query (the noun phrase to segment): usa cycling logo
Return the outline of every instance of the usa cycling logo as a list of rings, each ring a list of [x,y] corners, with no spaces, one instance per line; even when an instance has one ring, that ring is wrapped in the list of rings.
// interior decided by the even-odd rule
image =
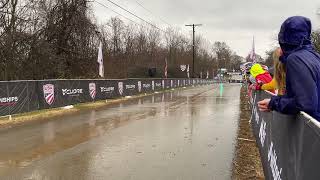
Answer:
[[[124,94],[123,93],[123,82],[118,82],[118,90],[120,95]]]
[[[54,101],[54,85],[52,84],[45,84],[47,85],[43,85],[43,92],[45,100],[48,105],[52,105]]]
[[[92,99],[95,99],[96,95],[96,84],[94,83],[89,83],[89,93]]]
[[[141,92],[142,88],[142,84],[141,81],[138,81],[138,92]]]

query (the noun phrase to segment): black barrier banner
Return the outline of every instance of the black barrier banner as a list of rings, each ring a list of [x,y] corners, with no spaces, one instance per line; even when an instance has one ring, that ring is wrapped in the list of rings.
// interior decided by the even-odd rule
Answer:
[[[96,100],[103,100],[116,98],[120,96],[120,94],[118,88],[118,81],[114,80],[98,80],[90,83],[97,83],[95,84],[96,88]],[[93,90],[95,89],[93,88],[92,88]],[[92,93],[92,90],[91,91]]]
[[[0,82],[0,116],[2,116],[20,113],[26,112],[33,111],[38,109],[38,101],[36,93],[36,85],[34,81],[13,81],[9,82]]]
[[[10,102],[12,102],[12,97],[9,97],[8,92],[8,88],[7,83],[3,82],[4,83],[0,82],[0,95],[1,93],[0,100],[0,114],[1,116],[10,114]],[[9,105],[8,103],[9,101]]]
[[[69,105],[73,105],[79,103],[89,102],[94,101],[97,93],[96,89],[96,85],[95,81],[79,80],[57,80],[53,81],[39,81],[38,84],[39,95],[40,93],[39,100],[40,108],[43,109],[55,107],[61,107]]]
[[[302,115],[292,116],[284,115],[276,112],[268,113],[260,112],[257,106],[257,102],[265,98],[269,98],[268,94],[261,92],[255,92],[251,98],[252,108],[252,116],[251,121],[255,137],[256,137],[261,156],[264,171],[266,179],[279,180],[316,180],[320,179],[320,173],[319,169],[320,159],[320,153],[318,152],[320,148],[320,126],[307,119],[307,117]]]
[[[187,79],[186,82],[186,86],[190,86],[191,84],[190,79]]]
[[[155,87],[155,91],[160,91],[160,90],[164,89],[164,80],[154,80]]]
[[[165,84],[165,89],[170,89],[171,87],[171,82],[173,82],[169,79],[166,79],[164,80]]]
[[[138,80],[138,93],[146,93],[154,91],[155,88],[155,84],[154,80]]]
[[[176,88],[177,86],[177,80],[175,79],[172,80],[172,85],[171,86],[172,88]]]
[[[138,80],[134,80],[132,79],[133,80],[128,80],[124,81],[123,88],[123,92],[125,93],[122,93],[126,96],[132,96],[138,94]]]
[[[12,81],[6,82],[4,81],[0,82],[0,116],[32,111],[42,109],[61,107],[75,104],[115,98],[123,96],[132,96],[141,93],[145,93],[180,87],[196,85],[200,85],[202,81],[198,79],[130,79],[126,80],[54,80],[32,81]]]

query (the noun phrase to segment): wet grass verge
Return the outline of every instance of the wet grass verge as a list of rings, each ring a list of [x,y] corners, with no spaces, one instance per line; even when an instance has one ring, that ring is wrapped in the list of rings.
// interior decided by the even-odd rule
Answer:
[[[145,94],[141,94],[133,96],[129,98],[121,97],[116,99],[112,99],[104,100],[93,102],[77,104],[73,105],[73,108],[68,109],[64,108],[54,108],[35,111],[24,113],[12,115],[11,119],[9,119],[9,116],[4,117],[0,117],[0,129],[6,129],[10,128],[27,124],[36,123],[44,121],[54,120],[55,119],[62,116],[73,115],[77,113],[83,112],[94,109],[104,108],[111,105],[123,102],[128,101],[147,96],[153,95],[156,93],[147,93]],[[172,91],[172,89],[167,89],[169,90],[158,91],[159,93],[168,92]],[[176,88],[173,90],[186,89],[184,88]],[[187,88],[191,88],[193,87],[189,87]]]
[[[251,111],[248,103],[249,99],[246,92],[246,88],[244,86],[241,90],[240,113],[239,126],[237,138],[237,142],[235,156],[233,162],[233,166],[232,179],[235,180],[260,180],[264,179],[263,171],[259,152],[254,135],[253,134],[251,126],[249,123],[249,120],[251,115]]]

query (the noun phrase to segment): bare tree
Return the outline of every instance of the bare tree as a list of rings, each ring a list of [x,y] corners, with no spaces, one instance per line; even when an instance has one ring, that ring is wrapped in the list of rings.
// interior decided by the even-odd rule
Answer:
[[[111,17],[107,23],[99,26],[95,23],[90,4],[87,0],[34,0],[30,1],[18,0],[0,0],[0,80],[29,79],[77,78],[97,78],[97,48],[101,40],[104,48],[105,71],[108,78],[148,77],[149,68],[155,68],[157,72],[156,77],[162,77],[165,59],[168,60],[169,77],[186,77],[186,73],[181,73],[180,65],[192,65],[192,50],[191,39],[183,34],[179,29],[169,28],[165,33],[148,25],[127,24],[118,17]],[[196,72],[216,69],[220,66],[227,66],[231,68],[234,65],[229,65],[232,61],[230,48],[224,43],[220,42],[221,48],[214,52],[210,50],[211,45],[205,38],[197,36],[196,40],[197,50]],[[219,54],[218,59],[214,54]]]
[[[312,41],[314,46],[318,53],[319,52],[320,54],[320,31],[318,30],[319,31],[314,31],[312,34]]]

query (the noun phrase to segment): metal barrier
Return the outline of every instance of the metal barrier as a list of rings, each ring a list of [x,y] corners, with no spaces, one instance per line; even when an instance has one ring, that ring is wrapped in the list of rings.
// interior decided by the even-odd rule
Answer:
[[[270,98],[270,94],[263,92],[255,92],[252,96],[250,100],[252,104],[252,115],[251,122],[254,134],[257,140],[257,144],[259,148],[264,171],[266,179],[281,180],[316,180],[320,179],[320,173],[319,169],[320,161],[320,153],[318,152],[320,148],[320,123],[309,115],[303,112],[295,116],[284,115],[277,112],[268,113],[266,112],[260,112],[257,105],[257,102],[266,98]]]

